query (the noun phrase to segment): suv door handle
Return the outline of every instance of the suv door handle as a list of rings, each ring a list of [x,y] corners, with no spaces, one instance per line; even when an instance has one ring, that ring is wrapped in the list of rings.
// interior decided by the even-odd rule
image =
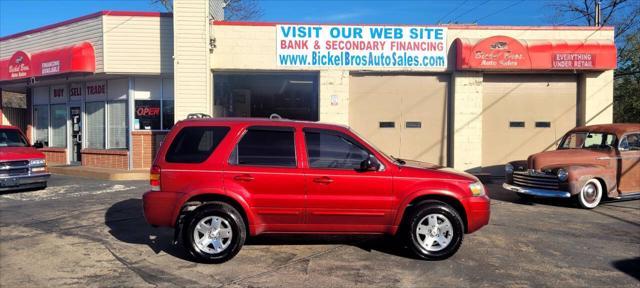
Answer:
[[[253,180],[255,178],[248,174],[244,174],[242,175],[238,175],[234,177],[234,180],[238,181],[242,181],[249,182]]]
[[[314,178],[313,180],[315,183],[328,184],[332,183],[333,181],[332,179],[326,176],[324,176],[322,177]]]

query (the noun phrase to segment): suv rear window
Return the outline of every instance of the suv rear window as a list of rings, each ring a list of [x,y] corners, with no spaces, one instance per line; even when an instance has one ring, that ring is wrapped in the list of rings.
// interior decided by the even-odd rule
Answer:
[[[287,167],[296,167],[296,163],[294,137],[294,131],[291,129],[276,127],[277,128],[258,129],[250,128],[238,143],[229,160],[229,164],[236,165],[266,166]]]
[[[165,158],[166,161],[172,163],[201,163],[207,159],[226,135],[230,129],[229,127],[215,127],[210,126],[206,127],[187,127],[182,129],[174,139],[169,149]]]

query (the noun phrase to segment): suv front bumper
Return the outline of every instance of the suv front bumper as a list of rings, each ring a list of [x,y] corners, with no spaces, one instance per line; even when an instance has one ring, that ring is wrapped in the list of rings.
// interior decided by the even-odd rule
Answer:
[[[504,183],[503,182],[503,188],[511,191],[523,194],[540,197],[555,198],[571,198],[571,193],[567,191],[555,190],[540,189],[536,188],[520,187]]]
[[[40,187],[46,184],[46,182],[51,175],[47,173],[41,173],[43,174],[25,175],[15,176],[3,178],[0,178],[0,191],[6,191],[20,189],[26,189],[31,188]]]

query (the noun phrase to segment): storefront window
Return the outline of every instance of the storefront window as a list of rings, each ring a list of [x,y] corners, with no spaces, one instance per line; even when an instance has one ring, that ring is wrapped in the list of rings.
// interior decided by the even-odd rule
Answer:
[[[161,130],[161,119],[160,108],[161,100],[135,100],[135,113],[136,117],[135,120],[136,128],[140,130]]]
[[[174,119],[173,84],[173,79],[169,78],[165,79],[140,77],[135,79],[134,122],[134,129],[139,130],[169,130],[173,125]]]
[[[174,101],[172,100],[163,100],[162,102],[163,118],[162,116],[163,128],[164,130],[168,130],[172,128],[174,124]]]
[[[35,132],[35,142],[41,142],[45,147],[49,147],[48,126],[49,128],[49,116],[48,105],[38,105],[34,107],[34,118],[35,124],[34,122]]]
[[[84,140],[87,148],[100,149],[105,149],[105,102],[89,102],[85,104],[86,116],[86,136]]]
[[[66,148],[66,131],[67,117],[66,104],[58,104],[54,105],[51,105],[51,138],[50,147]]]
[[[284,118],[302,120],[317,121],[319,117],[318,102],[318,73],[215,73],[214,78],[214,113],[216,117],[268,117],[273,114],[277,114]]]
[[[127,128],[126,107],[127,101],[113,101],[108,103],[108,117],[109,121],[108,130],[109,139],[108,148],[112,149],[123,148],[127,148]]]

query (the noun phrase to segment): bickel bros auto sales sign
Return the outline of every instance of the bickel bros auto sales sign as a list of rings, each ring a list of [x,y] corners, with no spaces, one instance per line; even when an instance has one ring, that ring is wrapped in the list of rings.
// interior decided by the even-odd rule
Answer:
[[[343,68],[373,68],[377,67],[392,68],[446,68],[447,63],[446,46],[447,27],[399,26],[359,26],[307,25],[277,25],[277,60],[279,66]]]

